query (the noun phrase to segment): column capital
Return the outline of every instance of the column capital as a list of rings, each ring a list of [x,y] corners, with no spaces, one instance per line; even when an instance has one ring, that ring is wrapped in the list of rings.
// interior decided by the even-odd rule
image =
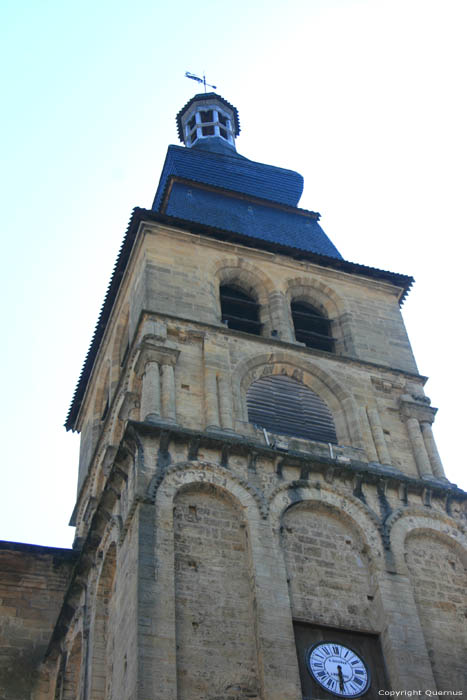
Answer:
[[[426,397],[421,397],[405,394],[400,397],[399,409],[402,420],[406,421],[410,418],[416,418],[421,424],[422,422],[431,424],[433,423],[438,409],[429,405],[429,399]]]
[[[161,366],[166,365],[175,366],[179,355],[181,351],[158,344],[152,336],[146,336],[139,345],[138,356],[135,369],[137,374],[141,375],[144,373],[146,365],[151,362],[155,362]]]

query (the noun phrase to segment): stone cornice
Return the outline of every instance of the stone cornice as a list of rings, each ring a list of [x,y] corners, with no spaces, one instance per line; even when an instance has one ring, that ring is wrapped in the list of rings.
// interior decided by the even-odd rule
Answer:
[[[411,418],[416,418],[420,423],[424,422],[433,423],[437,412],[437,408],[431,407],[424,396],[419,398],[405,394],[400,397],[399,407],[401,418],[405,421]]]
[[[455,497],[467,501],[467,493],[450,482],[443,482],[436,479],[422,479],[406,475],[393,468],[373,462],[364,462],[350,459],[345,461],[338,458],[325,457],[321,454],[291,450],[286,451],[268,446],[233,432],[226,432],[221,430],[211,431],[197,431],[176,425],[172,426],[163,421],[150,423],[129,420],[127,425],[137,433],[152,435],[166,433],[166,440],[170,440],[170,436],[176,437],[179,441],[184,439],[189,443],[196,442],[197,448],[210,446],[221,450],[227,443],[231,453],[237,451],[249,454],[264,456],[275,459],[280,469],[289,465],[300,467],[302,478],[307,479],[312,472],[320,471],[332,479],[339,476],[352,476],[359,477],[362,483],[377,484],[383,481],[387,484],[403,487],[414,493],[423,494],[429,489],[433,494]]]
[[[223,337],[238,337],[265,346],[271,346],[279,348],[286,348],[291,351],[297,351],[310,357],[316,356],[343,363],[350,363],[354,366],[359,366],[372,371],[378,370],[383,373],[406,377],[411,380],[415,380],[423,385],[427,382],[428,377],[405,369],[378,364],[349,355],[340,355],[311,348],[299,344],[272,337],[259,336],[227,328],[224,324],[214,324],[203,322],[190,318],[163,313],[159,313],[156,315],[168,321],[175,321],[179,323],[185,323],[198,329],[190,328],[187,334],[192,332],[202,334],[204,329],[214,331],[218,334],[221,329]],[[141,315],[155,316],[155,312],[143,308]]]

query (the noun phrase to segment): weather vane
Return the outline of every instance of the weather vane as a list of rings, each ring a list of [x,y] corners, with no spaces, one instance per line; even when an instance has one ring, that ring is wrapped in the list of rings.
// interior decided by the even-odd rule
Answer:
[[[187,71],[186,73],[185,71],[185,77],[192,79],[204,85],[204,91],[206,94],[206,88],[207,86],[212,88],[215,90],[217,89],[215,85],[212,85],[208,83],[206,83],[206,78],[204,74],[202,78],[199,77]]]

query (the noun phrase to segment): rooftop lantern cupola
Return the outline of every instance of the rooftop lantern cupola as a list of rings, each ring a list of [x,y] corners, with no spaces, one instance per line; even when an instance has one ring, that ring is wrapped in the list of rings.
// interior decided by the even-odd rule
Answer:
[[[237,109],[223,98],[215,93],[196,94],[182,109],[177,116],[178,135],[180,139],[188,148],[197,147],[209,150],[235,150],[235,138],[240,132],[239,119]]]

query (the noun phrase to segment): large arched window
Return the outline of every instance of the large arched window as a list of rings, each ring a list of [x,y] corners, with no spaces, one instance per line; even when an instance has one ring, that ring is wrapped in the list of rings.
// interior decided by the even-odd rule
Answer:
[[[308,347],[326,351],[333,352],[334,348],[334,340],[331,335],[330,324],[329,320],[309,303],[301,301],[291,301],[291,310],[295,333],[296,340],[303,343]]]
[[[221,285],[220,290],[220,298],[222,317],[222,321],[231,329],[237,330],[252,334],[260,335],[262,323],[259,320],[259,306],[253,298],[236,286],[230,285]]]
[[[247,394],[248,420],[252,423],[273,433],[287,435],[315,441],[337,444],[337,440],[333,418],[331,413],[324,401],[314,392],[302,383],[296,380],[283,375],[269,375],[261,378],[252,383]]]

